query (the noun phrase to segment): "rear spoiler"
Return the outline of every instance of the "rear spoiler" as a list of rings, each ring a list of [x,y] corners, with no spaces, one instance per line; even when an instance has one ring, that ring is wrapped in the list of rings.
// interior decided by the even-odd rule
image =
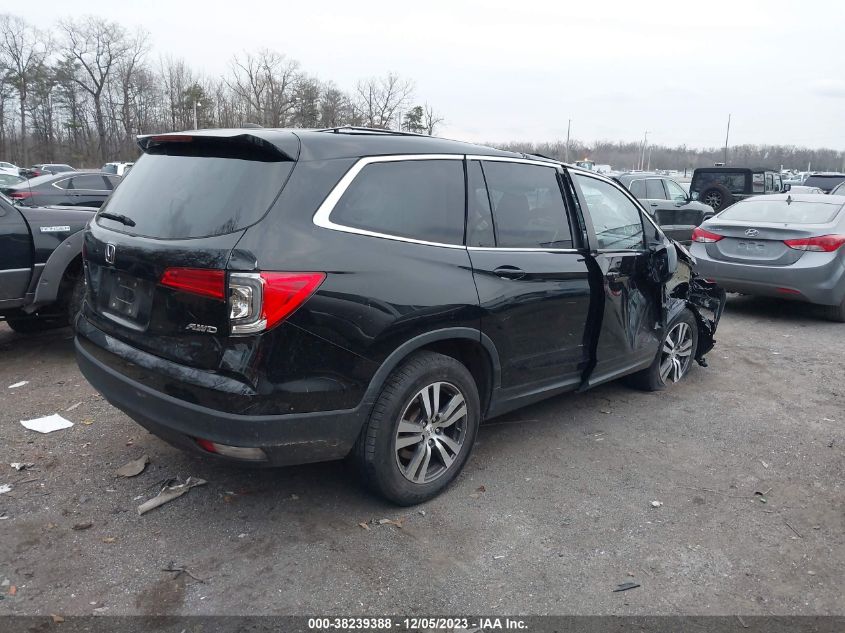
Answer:
[[[207,151],[212,155],[221,155],[235,157],[240,154],[259,160],[296,161],[299,154],[299,139],[293,134],[274,131],[260,136],[239,130],[235,131],[220,130],[213,133],[205,131],[141,135],[137,136],[137,144],[144,153],[172,153],[179,155],[188,153],[193,154],[198,150],[200,155]]]

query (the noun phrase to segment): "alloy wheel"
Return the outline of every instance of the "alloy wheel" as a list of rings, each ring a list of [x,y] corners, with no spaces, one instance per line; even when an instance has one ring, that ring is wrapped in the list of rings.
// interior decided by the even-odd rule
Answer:
[[[669,331],[663,344],[659,369],[660,377],[664,383],[677,382],[686,374],[692,361],[693,335],[690,325],[685,322],[679,322]]]
[[[722,202],[722,196],[718,193],[714,192],[707,195],[704,199],[704,203],[710,206],[715,209],[718,209]]]
[[[413,396],[405,407],[399,422],[395,442],[396,459],[400,471],[406,479],[417,484],[427,484],[442,476],[456,460],[466,440],[467,428],[467,407],[465,397],[454,384],[446,382],[436,382],[426,386]]]

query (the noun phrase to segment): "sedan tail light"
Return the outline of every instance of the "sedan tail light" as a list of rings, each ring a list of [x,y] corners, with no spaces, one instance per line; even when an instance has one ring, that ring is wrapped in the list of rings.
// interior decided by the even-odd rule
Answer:
[[[30,198],[36,195],[30,191],[19,191],[17,192],[13,192],[9,193],[8,197],[13,200],[22,200]]]
[[[703,229],[700,227],[696,227],[692,234],[692,241],[702,243],[714,243],[724,238],[724,236],[713,233]]]
[[[845,235],[838,235],[834,234],[808,238],[789,240],[783,242],[789,247],[796,250],[820,252],[833,252],[840,248],[845,242]]]

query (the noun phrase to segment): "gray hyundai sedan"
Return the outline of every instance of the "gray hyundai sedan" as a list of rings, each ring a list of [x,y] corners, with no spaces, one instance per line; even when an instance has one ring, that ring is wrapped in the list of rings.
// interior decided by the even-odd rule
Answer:
[[[786,193],[748,198],[724,210],[694,230],[690,250],[697,260],[698,270],[703,277],[715,281],[727,291],[794,299],[824,306],[825,315],[832,320],[845,322],[845,207],[845,195],[791,194]]]

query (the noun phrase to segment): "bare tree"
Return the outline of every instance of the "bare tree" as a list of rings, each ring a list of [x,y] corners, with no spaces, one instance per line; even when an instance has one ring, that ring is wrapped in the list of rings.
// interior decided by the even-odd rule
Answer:
[[[138,29],[127,41],[125,53],[117,62],[117,73],[119,80],[121,101],[120,106],[120,116],[127,147],[132,145],[134,135],[140,132],[139,119],[140,110],[138,100],[141,89],[142,78],[145,70],[144,60],[150,49],[148,32]]]
[[[4,14],[0,16],[0,66],[5,66],[7,80],[17,92],[20,118],[20,162],[25,165],[29,164],[26,120],[28,92],[37,74],[42,70],[51,51],[51,43],[48,36],[29,24],[18,16]]]
[[[413,92],[413,82],[402,78],[394,73],[390,73],[383,77],[375,77],[359,82],[356,89],[356,95],[355,108],[363,122],[368,127],[389,129],[396,122],[397,114],[407,103]]]
[[[430,136],[433,136],[438,125],[442,124],[445,120],[443,116],[436,112],[427,102],[423,107],[422,124],[426,134]]]
[[[106,134],[106,123],[103,108],[103,93],[117,66],[127,53],[128,48],[125,29],[118,24],[93,16],[88,16],[79,20],[67,19],[59,22],[59,26],[64,33],[63,52],[67,58],[73,60],[78,67],[78,72],[74,78],[78,85],[91,96],[94,106],[95,120],[98,136],[98,146],[100,159],[105,161],[109,159]]]
[[[249,53],[245,53],[242,60],[237,55],[233,57],[231,64],[233,76],[228,85],[235,94],[247,103],[246,118],[254,117],[264,124],[262,114],[265,92],[267,89],[267,80],[260,61],[257,57]]]

